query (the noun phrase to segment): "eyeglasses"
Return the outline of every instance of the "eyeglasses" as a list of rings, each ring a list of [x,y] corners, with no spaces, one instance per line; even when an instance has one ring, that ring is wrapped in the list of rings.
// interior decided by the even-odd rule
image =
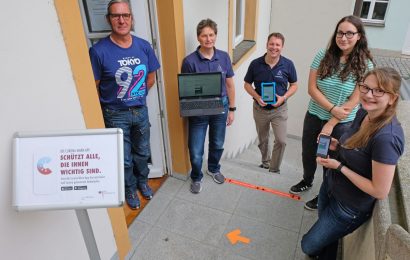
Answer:
[[[358,32],[353,32],[349,31],[344,33],[345,32],[339,31],[336,33],[336,37],[339,38],[343,38],[341,37],[346,36],[347,39],[349,39],[353,38],[355,34],[358,34]]]
[[[121,17],[125,20],[129,20],[131,16],[131,13],[118,13],[120,14],[114,13],[110,13],[109,15],[111,19],[116,20],[120,20],[120,16]]]
[[[369,87],[365,84],[363,83],[359,83],[359,91],[364,94],[366,94],[370,91],[371,91],[373,96],[376,97],[381,97],[387,92],[379,88],[375,88],[373,89]]]

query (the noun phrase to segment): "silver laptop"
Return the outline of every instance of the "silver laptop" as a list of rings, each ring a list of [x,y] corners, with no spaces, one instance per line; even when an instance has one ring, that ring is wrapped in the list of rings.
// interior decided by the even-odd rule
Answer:
[[[180,116],[183,117],[196,116],[209,115],[224,114],[224,109],[222,99],[222,76],[221,72],[213,72],[209,73],[186,73],[178,74],[179,101],[180,105]]]

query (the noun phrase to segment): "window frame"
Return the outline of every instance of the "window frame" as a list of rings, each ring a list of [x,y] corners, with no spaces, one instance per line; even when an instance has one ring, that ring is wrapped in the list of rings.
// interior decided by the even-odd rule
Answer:
[[[374,25],[384,26],[389,8],[390,0],[357,0],[356,2],[354,14],[359,17],[361,18],[361,19],[365,24]],[[377,3],[384,3],[386,4],[386,8],[384,18],[383,20],[378,19],[374,19],[372,18],[374,11],[374,9]],[[361,15],[363,7],[363,4],[366,2],[370,3],[369,10],[366,18],[362,18]]]
[[[234,6],[233,19],[234,24],[233,25],[233,45],[232,47],[234,48],[241,43],[244,39],[245,19],[245,4],[246,0],[234,0],[233,2]],[[239,28],[239,33],[237,30],[238,26]]]
[[[233,69],[236,70],[256,49],[257,29],[257,25],[259,4],[259,0],[243,0],[244,5],[243,12],[244,10],[243,23],[244,21],[243,30],[243,39],[235,45],[235,38],[234,29],[236,18],[235,14],[236,12],[236,4],[237,0],[229,0],[228,29],[228,52],[232,61]]]

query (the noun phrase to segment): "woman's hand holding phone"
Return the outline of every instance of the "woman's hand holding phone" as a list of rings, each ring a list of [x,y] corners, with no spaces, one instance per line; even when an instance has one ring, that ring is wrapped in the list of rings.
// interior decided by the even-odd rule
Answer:
[[[316,155],[319,157],[323,158],[327,158],[328,156],[329,147],[331,142],[331,138],[329,135],[325,135],[321,134],[318,139],[318,143]]]
[[[328,154],[328,150],[336,151],[339,144],[339,141],[336,139],[330,136],[322,134],[320,134],[318,138],[318,142],[317,157],[316,159],[317,163],[327,168],[334,169],[336,169],[340,164],[340,162],[335,159],[330,158]]]
[[[340,162],[338,160],[330,158],[330,157],[325,158],[317,157],[316,159],[317,163],[327,168],[332,169],[337,169],[337,168],[340,164]]]

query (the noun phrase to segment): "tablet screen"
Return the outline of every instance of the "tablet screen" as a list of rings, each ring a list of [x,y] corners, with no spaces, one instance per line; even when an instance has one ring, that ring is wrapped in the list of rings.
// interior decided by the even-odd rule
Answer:
[[[275,83],[274,82],[271,82],[267,83],[262,83],[262,99],[265,103],[272,104],[276,103]]]

